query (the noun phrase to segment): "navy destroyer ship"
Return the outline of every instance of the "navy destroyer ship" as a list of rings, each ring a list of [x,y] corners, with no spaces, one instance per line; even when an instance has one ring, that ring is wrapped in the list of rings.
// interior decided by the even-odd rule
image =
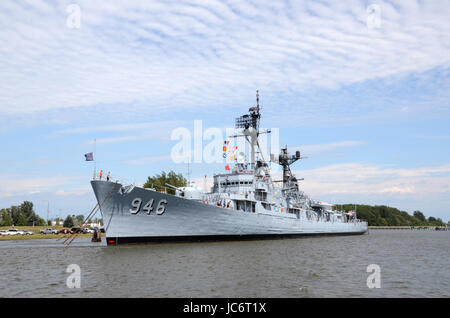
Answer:
[[[298,180],[289,167],[301,158],[299,150],[292,155],[288,153],[287,147],[281,150],[278,156],[271,155],[270,161],[280,165],[283,171],[282,180],[273,180],[269,164],[265,161],[259,148],[258,138],[262,132],[259,126],[261,117],[258,92],[256,106],[250,108],[248,113],[236,119],[236,137],[244,137],[250,146],[250,162],[240,159],[228,173],[214,175],[212,188],[210,192],[203,191],[191,183],[184,187],[172,187],[176,190],[174,195],[153,189],[107,181],[93,180],[91,182],[102,216],[108,245],[151,242],[179,241],[234,240],[292,237],[307,235],[345,235],[364,234],[367,230],[367,222],[357,219],[355,213],[333,210],[333,205],[313,200],[300,190]]]

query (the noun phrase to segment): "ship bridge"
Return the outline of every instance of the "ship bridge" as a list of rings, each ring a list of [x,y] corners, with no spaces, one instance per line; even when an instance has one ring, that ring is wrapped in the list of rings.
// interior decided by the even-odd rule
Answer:
[[[214,176],[213,190],[212,192],[216,193],[233,192],[237,192],[248,191],[252,188],[254,179],[253,171],[244,172],[225,174],[219,174]]]

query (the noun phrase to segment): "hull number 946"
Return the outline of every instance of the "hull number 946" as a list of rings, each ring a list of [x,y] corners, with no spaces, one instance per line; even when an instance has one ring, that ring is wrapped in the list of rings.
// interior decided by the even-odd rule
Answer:
[[[154,199],[149,200],[143,207],[142,204],[142,199],[140,198],[135,198],[131,203],[130,213],[132,214],[136,214],[140,212],[141,211],[147,213],[149,216],[154,209]],[[167,201],[165,199],[161,199],[157,205],[156,209],[156,213],[157,215],[161,215],[165,212],[166,208]]]

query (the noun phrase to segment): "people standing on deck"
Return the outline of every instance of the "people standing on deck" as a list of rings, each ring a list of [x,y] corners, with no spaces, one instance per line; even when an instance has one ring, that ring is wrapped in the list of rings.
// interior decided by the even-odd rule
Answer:
[[[100,180],[102,180],[103,172],[104,171],[100,170],[99,177]]]

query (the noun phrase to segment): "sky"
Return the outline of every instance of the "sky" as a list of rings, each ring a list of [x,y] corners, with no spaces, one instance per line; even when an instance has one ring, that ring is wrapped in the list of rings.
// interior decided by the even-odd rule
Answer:
[[[48,203],[51,217],[64,217],[69,214],[88,214],[96,202],[89,182],[93,177],[94,163],[84,161],[84,154],[95,150],[96,169],[110,172],[113,180],[141,185],[149,176],[172,169],[187,176],[187,164],[172,161],[171,152],[178,141],[171,139],[174,130],[181,127],[194,132],[194,121],[202,120],[202,129],[234,127],[234,119],[255,105],[255,91],[259,90],[262,112],[261,127],[279,130],[279,144],[293,151],[299,149],[306,158],[291,166],[301,180],[300,187],[314,199],[335,203],[386,205],[410,212],[420,209],[425,215],[450,220],[450,8],[448,1],[431,0],[375,1],[237,1],[233,0],[139,1],[22,1],[2,0],[0,8],[0,208],[4,208],[30,200],[41,217],[46,217]],[[205,174],[209,185],[214,173],[224,173],[225,163],[191,163],[190,177],[202,185]]]

